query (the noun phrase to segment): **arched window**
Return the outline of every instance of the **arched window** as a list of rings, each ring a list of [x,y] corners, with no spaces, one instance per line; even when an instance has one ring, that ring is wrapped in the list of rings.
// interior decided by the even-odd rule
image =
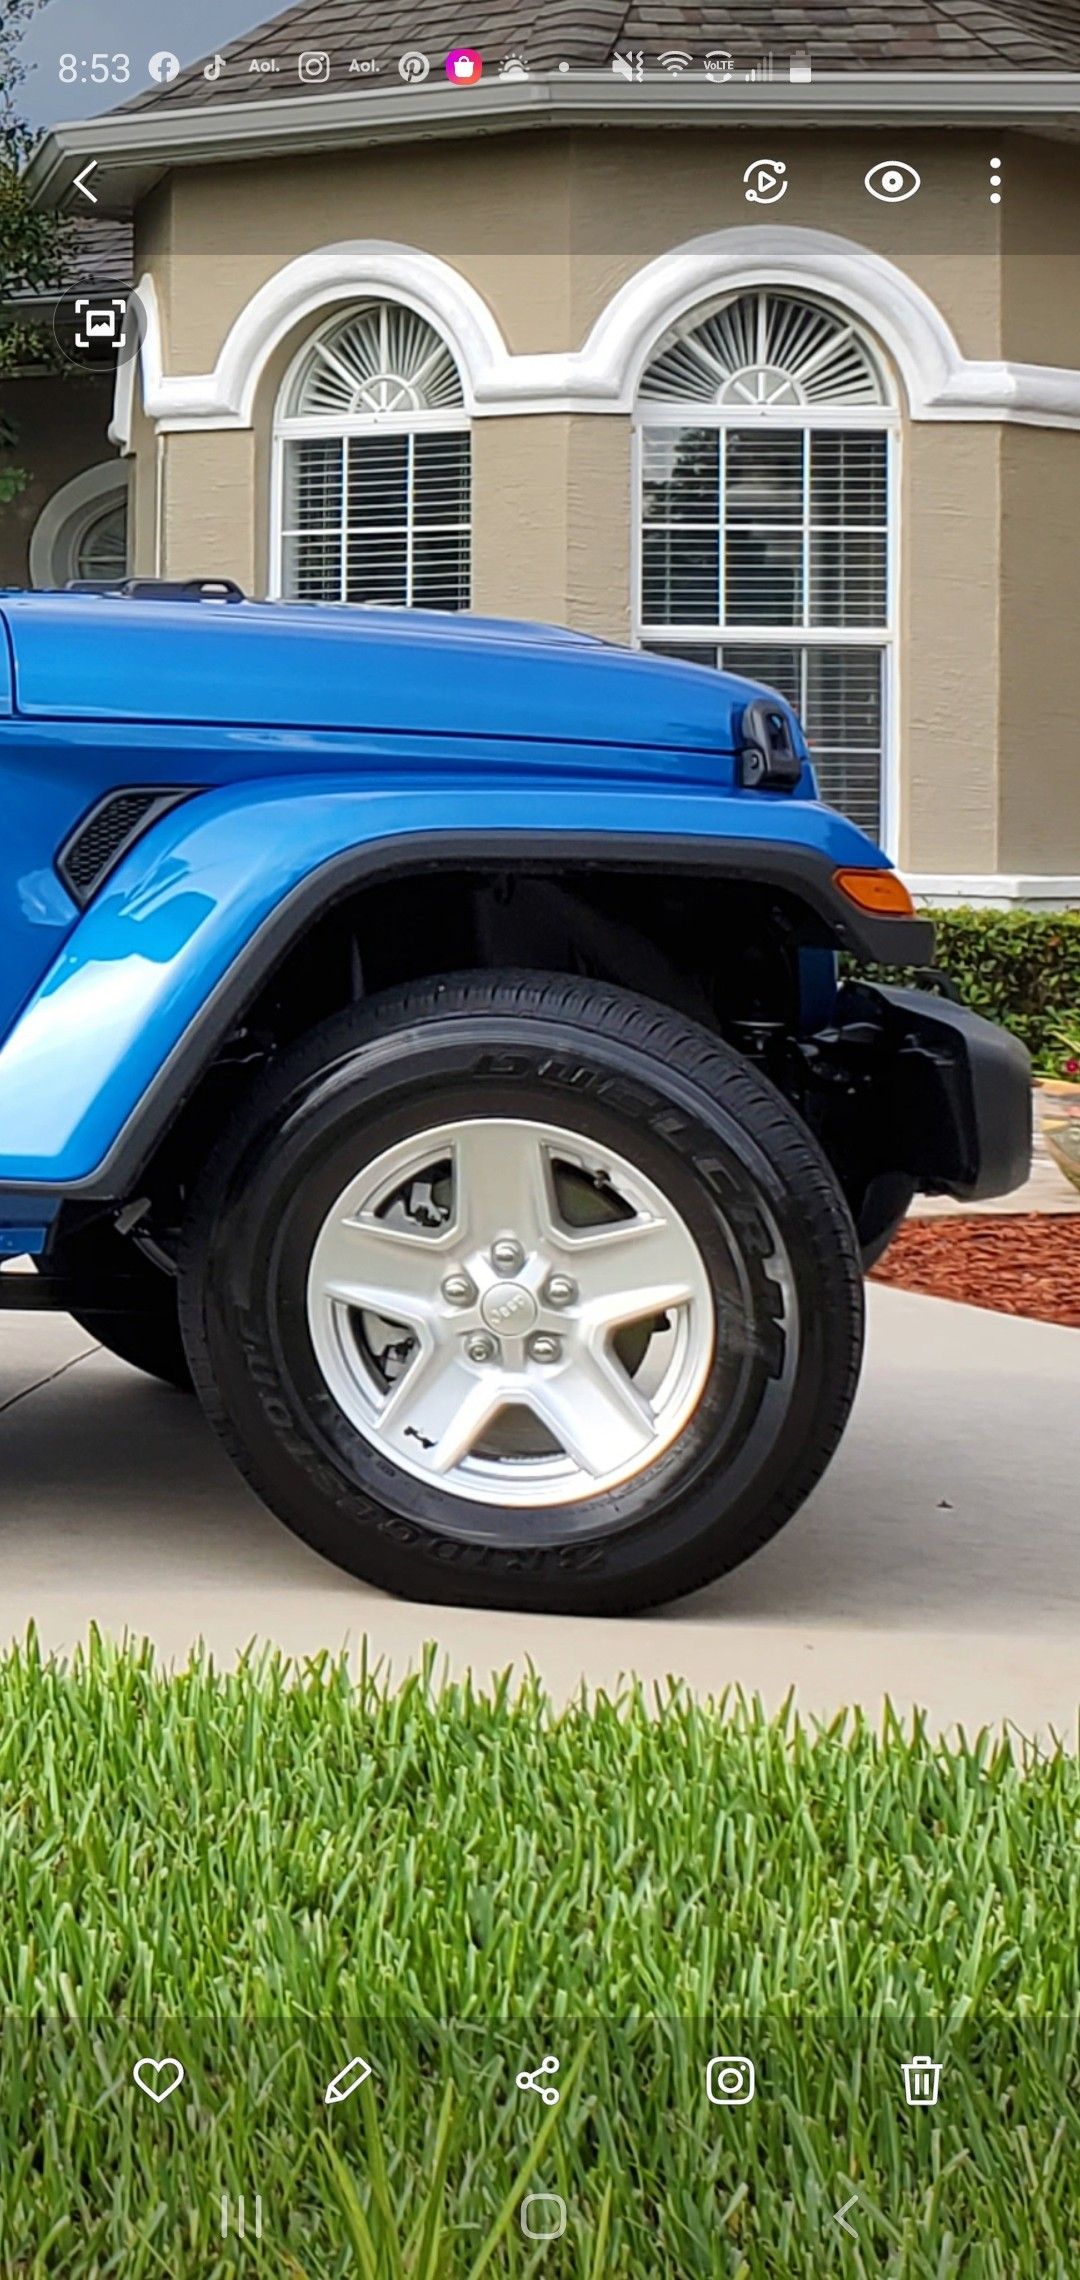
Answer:
[[[30,583],[39,590],[60,587],[72,580],[120,580],[128,573],[130,465],[116,458],[76,476],[48,501],[32,534],[29,557]]]
[[[128,553],[128,505],[126,492],[112,504],[101,509],[84,528],[73,560],[73,576],[79,579],[100,581],[122,579],[127,575]]]
[[[641,643],[670,655],[726,667],[777,688],[803,715],[824,797],[876,835],[893,836],[886,795],[893,601],[891,506],[894,415],[885,370],[852,321],[841,312],[782,290],[748,291],[679,322],[662,340],[641,382],[637,419],[640,478],[640,576],[636,632]]]
[[[279,415],[281,530],[278,589],[286,598],[458,610],[468,607],[470,595],[470,438],[460,374],[448,345],[425,318],[396,302],[372,300],[329,323],[303,350],[286,384]]]

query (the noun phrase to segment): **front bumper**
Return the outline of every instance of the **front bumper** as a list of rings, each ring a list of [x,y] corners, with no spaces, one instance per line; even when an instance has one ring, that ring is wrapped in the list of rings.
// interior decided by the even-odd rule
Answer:
[[[917,990],[858,984],[858,997],[875,1001],[890,1050],[874,1086],[874,1122],[888,1142],[889,1163],[910,1174],[918,1190],[979,1202],[1007,1194],[1023,1185],[1030,1175],[1032,1147],[1031,1061],[1026,1049],[1010,1034],[959,1004]]]

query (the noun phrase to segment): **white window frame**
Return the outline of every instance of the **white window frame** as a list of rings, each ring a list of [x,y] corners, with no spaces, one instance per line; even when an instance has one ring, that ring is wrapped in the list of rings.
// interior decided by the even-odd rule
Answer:
[[[290,400],[300,367],[323,332],[332,332],[349,312],[338,308],[304,339],[291,363],[278,392],[274,423],[270,513],[270,558],[267,591],[270,599],[284,599],[286,456],[288,443],[306,440],[346,442],[354,437],[380,433],[405,436],[426,432],[471,434],[473,423],[467,406],[412,412],[372,412],[334,417],[290,416],[281,409]],[[416,305],[401,295],[388,294],[380,297],[414,309]],[[470,482],[470,586],[472,551],[475,535]],[[460,370],[460,361],[452,341],[440,334]],[[417,310],[434,332],[440,330],[426,311]],[[407,543],[412,544],[413,526],[410,519]],[[343,547],[347,540],[347,524],[343,523]]]
[[[891,858],[897,860],[901,830],[899,731],[900,675],[898,620],[900,589],[901,420],[895,400],[869,405],[756,409],[692,402],[666,404],[639,397],[635,408],[632,441],[632,642],[635,647],[699,643],[715,648],[758,641],[794,648],[864,646],[883,652],[882,693],[882,754],[880,843]],[[644,430],[659,427],[709,429],[824,431],[869,430],[886,435],[886,604],[884,625],[849,629],[796,626],[736,626],[724,633],[714,625],[645,623],[643,610],[644,524]],[[812,290],[794,295],[790,286],[754,287],[816,302]],[[645,370],[660,352],[662,335],[646,359]],[[702,320],[714,304],[701,305]]]

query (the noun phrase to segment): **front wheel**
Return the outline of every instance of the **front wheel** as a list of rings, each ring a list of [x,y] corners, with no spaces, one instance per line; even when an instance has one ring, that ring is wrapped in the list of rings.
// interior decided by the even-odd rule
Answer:
[[[195,1383],[212,1422],[263,1499],[303,1538],[358,1577],[413,1599],[574,1613],[624,1613],[677,1597],[725,1572],[777,1533],[824,1471],[851,1408],[862,1347],[862,1286],[857,1240],[845,1202],[813,1138],[783,1098],[733,1051],[684,1017],[614,988],[558,977],[471,975],[389,993],[323,1027],[273,1072],[224,1143],[192,1211],[181,1264],[181,1321]]]

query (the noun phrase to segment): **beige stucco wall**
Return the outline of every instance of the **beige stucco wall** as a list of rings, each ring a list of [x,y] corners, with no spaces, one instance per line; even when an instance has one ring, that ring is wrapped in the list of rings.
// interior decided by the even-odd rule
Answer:
[[[514,353],[579,348],[615,292],[648,260],[699,235],[749,222],[741,177],[760,135],[605,131],[501,136],[182,172],[156,192],[139,214],[139,265],[153,273],[164,315],[166,368],[173,376],[210,371],[230,327],[257,289],[296,255],[353,238],[413,245],[451,262],[486,299]],[[1068,723],[1080,716],[1080,649],[1060,600],[1075,584],[1075,530],[1080,528],[1080,435],[981,423],[914,422],[902,417],[897,720],[901,764],[899,857],[914,873],[1080,872],[1080,810]],[[1063,198],[1075,195],[1075,153],[1024,135],[914,133],[890,138],[888,155],[908,159],[934,187],[933,202],[884,209],[862,192],[862,175],[882,157],[881,136],[818,131],[785,137],[792,188],[783,206],[758,217],[831,231],[882,251],[932,297],[968,356],[1080,365],[1077,257],[1048,252]],[[632,422],[624,415],[543,414],[479,419],[474,424],[474,605],[482,611],[557,619],[624,641],[631,626]],[[152,435],[142,419],[135,433],[137,567],[235,576],[252,591],[266,591],[270,567],[274,408],[306,324],[281,343],[259,386],[252,432]],[[988,207],[989,157],[1002,151],[1009,194],[1001,210]],[[1049,752],[1030,726],[1048,686],[1054,725]]]
[[[1001,868],[1010,872],[1077,873],[1080,869],[1080,535],[1080,434],[1018,428],[1005,431],[1002,441],[1001,647],[1002,653],[1001,754],[999,822]]]
[[[131,455],[132,476],[129,511],[129,560],[134,574],[148,577],[160,574],[162,564],[159,540],[159,478],[165,450],[165,438],[159,438],[153,425],[147,418],[138,398],[136,402]]]
[[[254,550],[254,521],[255,443],[250,430],[218,433],[174,433],[164,438],[160,465],[162,562],[164,574],[178,579],[201,575],[234,578],[248,594],[261,590]]]
[[[753,220],[743,192],[742,170],[761,150],[761,134],[685,130],[645,133],[607,129],[596,133],[518,134],[182,170],[142,208],[138,220],[138,267],[151,269],[168,312],[168,366],[178,374],[211,369],[231,323],[260,285],[298,254],[353,238],[417,245],[450,261],[489,300],[513,352],[577,347],[616,289],[647,260],[697,236]],[[916,200],[893,210],[872,200],[861,187],[866,170],[882,158],[881,134],[818,131],[786,134],[792,189],[782,206],[759,215],[833,232],[888,254],[938,301],[968,355],[1001,354],[1000,226],[985,198],[991,135],[904,134],[888,147],[935,181],[933,215]]]
[[[577,629],[625,643],[630,637],[631,423],[626,419],[555,415],[478,422],[474,433],[474,606],[480,611],[572,623]]]
[[[995,426],[909,423],[902,440],[899,680],[901,779],[900,860],[915,873],[993,873],[998,867],[997,829],[1000,701],[1000,430]]]
[[[1080,144],[1058,144],[1048,140],[1014,136],[1005,138],[1001,153],[1005,186],[1001,209],[1002,273],[1002,354],[1012,361],[1056,364],[1080,370]]]

